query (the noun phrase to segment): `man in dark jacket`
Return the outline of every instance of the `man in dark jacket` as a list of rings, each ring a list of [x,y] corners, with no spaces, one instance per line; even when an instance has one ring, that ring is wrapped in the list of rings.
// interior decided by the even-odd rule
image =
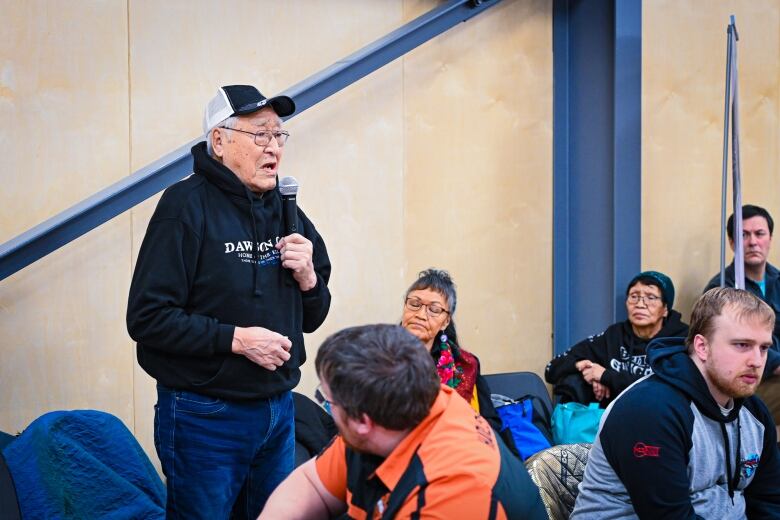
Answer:
[[[776,445],[777,439],[768,410],[761,400],[754,396],[772,340],[775,313],[765,303],[747,291],[730,288],[718,288],[704,294],[694,306],[689,334],[685,340],[675,338],[656,340],[647,349],[654,374],[632,386],[617,398],[605,412],[597,438],[592,448],[571,519],[695,518],[720,519],[759,518],[780,518],[780,453]]]
[[[634,382],[652,372],[646,357],[645,347],[652,339],[662,337],[685,337],[689,327],[681,321],[681,315],[672,308],[674,301],[674,287],[670,278],[658,271],[646,271],[638,274],[629,282],[626,291],[627,320],[613,324],[600,334],[586,338],[552,360],[545,369],[546,382],[554,385],[554,393],[560,396],[563,402],[573,401],[585,404],[598,400],[604,408],[621,392]]]
[[[291,390],[300,380],[299,366],[306,360],[302,333],[315,331],[323,322],[330,306],[329,280],[330,264],[323,240],[303,212],[285,216],[276,178],[287,137],[280,118],[294,113],[294,101],[284,96],[267,99],[252,86],[234,85],[221,88],[205,109],[204,126],[207,141],[193,146],[194,174],[164,191],[149,225],[139,255],[130,290],[127,317],[128,332],[136,342],[139,365],[157,381],[158,400],[155,409],[155,444],[167,481],[167,512],[169,518],[256,518],[274,487],[292,471],[294,460],[294,410]],[[285,235],[284,217],[296,219],[299,232]]]
[[[774,344],[769,353],[762,384],[757,393],[767,403],[780,432],[780,376],[780,339],[780,271],[768,262],[774,225],[772,217],[766,209],[753,205],[743,205],[742,212],[745,288],[768,304],[774,310],[776,317],[774,332]],[[729,287],[735,287],[735,267],[733,262],[725,269],[725,284]],[[727,233],[732,251],[734,250],[734,217],[732,213],[727,222]],[[704,292],[720,285],[720,275],[716,274],[705,287]]]

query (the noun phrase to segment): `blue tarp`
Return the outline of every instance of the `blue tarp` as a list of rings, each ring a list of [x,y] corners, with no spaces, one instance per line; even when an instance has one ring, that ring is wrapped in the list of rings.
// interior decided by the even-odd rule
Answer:
[[[165,517],[165,487],[151,463],[131,433],[117,417],[106,413],[92,410],[52,412],[39,417],[16,439],[2,451],[12,475],[23,518],[150,519]]]

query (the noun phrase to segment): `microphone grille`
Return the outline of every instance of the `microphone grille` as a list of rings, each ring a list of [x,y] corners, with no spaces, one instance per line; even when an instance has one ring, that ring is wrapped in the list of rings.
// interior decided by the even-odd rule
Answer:
[[[284,196],[296,195],[299,188],[298,180],[291,176],[287,176],[282,178],[279,182],[279,189],[280,193]]]

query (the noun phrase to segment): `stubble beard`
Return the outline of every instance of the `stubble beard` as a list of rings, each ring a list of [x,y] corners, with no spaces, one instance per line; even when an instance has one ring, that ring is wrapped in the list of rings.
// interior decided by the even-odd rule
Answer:
[[[712,368],[712,365],[708,363],[706,367],[708,377],[712,384],[716,388],[722,393],[732,398],[744,398],[749,397],[755,394],[757,388],[761,381],[760,373],[755,383],[749,384],[742,382],[739,377],[733,378],[728,378],[723,376]]]

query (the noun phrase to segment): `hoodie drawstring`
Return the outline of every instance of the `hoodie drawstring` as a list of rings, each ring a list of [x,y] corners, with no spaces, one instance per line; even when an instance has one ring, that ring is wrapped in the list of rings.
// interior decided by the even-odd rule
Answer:
[[[737,415],[737,439],[734,468],[734,472],[732,473],[731,457],[730,450],[730,444],[725,423],[721,422],[721,429],[724,441],[726,464],[726,477],[728,488],[728,494],[734,506],[734,492],[739,482],[741,468],[739,462],[741,447],[741,432],[739,415]]]
[[[254,207],[253,196],[249,189],[245,187],[245,192],[249,201],[250,218],[252,223],[253,233],[252,255],[253,265],[253,278],[254,296],[262,296],[262,291],[259,282],[258,270],[259,268],[259,250],[258,252],[259,242],[257,230],[257,225],[253,209]]]
[[[738,414],[736,424],[737,422],[737,441],[735,459],[735,470],[732,485],[732,489],[736,489],[739,483],[741,472],[740,456],[741,448],[741,434],[740,419]],[[733,504],[733,498],[732,501]]]

